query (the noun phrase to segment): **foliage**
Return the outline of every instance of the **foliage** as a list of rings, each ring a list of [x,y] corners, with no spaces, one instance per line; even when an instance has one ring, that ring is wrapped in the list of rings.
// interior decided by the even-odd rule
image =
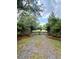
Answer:
[[[48,24],[46,25],[50,26],[50,30],[51,34],[57,36],[61,36],[61,22],[60,18],[58,18],[54,16],[55,17],[49,16],[48,20]]]
[[[22,35],[28,33],[30,33],[31,29],[31,27],[37,27],[38,24],[36,20],[38,18],[36,17],[40,15],[40,11],[42,11],[41,6],[43,5],[38,5],[38,1],[36,0],[17,0],[17,9],[19,17],[18,15],[17,20],[18,18],[17,23],[17,35]]]
[[[28,14],[24,14],[25,12],[21,14],[21,18],[18,20],[17,25],[17,35],[22,35],[27,33],[28,34],[32,33],[31,32],[31,26],[37,27],[35,26],[37,26],[36,17]]]
[[[40,15],[40,11],[42,11],[41,7],[40,9],[41,5],[38,5],[38,4],[37,0],[17,0],[17,8],[18,10],[22,10],[27,11],[35,15]]]

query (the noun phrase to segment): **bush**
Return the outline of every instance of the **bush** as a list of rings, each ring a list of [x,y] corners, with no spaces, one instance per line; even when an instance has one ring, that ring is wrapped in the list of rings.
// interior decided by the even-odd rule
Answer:
[[[30,32],[30,27],[25,25],[22,21],[19,21],[17,24],[17,35],[23,35],[28,34],[29,36]]]
[[[61,20],[59,18],[55,17],[49,17],[48,21],[49,20],[48,24],[49,22],[50,29],[50,33],[52,36],[61,37]]]

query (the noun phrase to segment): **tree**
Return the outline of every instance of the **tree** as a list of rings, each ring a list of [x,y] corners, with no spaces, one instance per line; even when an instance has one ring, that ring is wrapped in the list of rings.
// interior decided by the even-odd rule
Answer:
[[[16,18],[18,19],[17,22],[17,31],[18,33],[16,34],[20,35],[30,32],[30,27],[32,26],[37,27],[38,23],[36,21],[38,15],[39,17],[41,10],[42,12],[41,7],[43,5],[38,5],[38,1],[36,0],[17,0],[17,8],[19,16]]]
[[[48,26],[50,26],[50,31],[51,35],[59,36],[60,38],[61,34],[61,19],[57,17],[53,16],[49,16],[48,21]]]
[[[27,12],[23,12],[21,15],[21,18],[18,20],[17,25],[17,31],[18,33],[16,34],[20,35],[27,34],[25,33],[30,34],[31,32],[31,26],[36,27],[37,27],[38,24],[36,20],[36,16],[31,15],[26,13]]]
[[[40,4],[39,6],[37,0],[17,0],[17,6],[18,12],[20,10],[24,10],[29,12],[35,15],[40,15],[40,11],[42,11],[40,7],[42,6]]]

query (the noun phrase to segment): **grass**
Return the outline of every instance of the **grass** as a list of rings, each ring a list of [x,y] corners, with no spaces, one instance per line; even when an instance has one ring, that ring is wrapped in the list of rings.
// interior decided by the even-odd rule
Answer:
[[[56,50],[60,50],[61,48],[61,42],[58,40],[56,40],[52,39],[51,41],[50,39],[50,43]]]
[[[52,38],[54,39],[49,39],[49,44],[53,47],[55,52],[56,52],[57,59],[59,59],[61,56],[61,41],[57,39],[59,38]]]
[[[44,56],[39,53],[33,53],[31,59],[44,59]]]
[[[39,59],[40,58],[39,53],[33,53],[32,55],[32,59]]]
[[[26,36],[25,36],[21,38],[22,39],[18,41],[17,44],[17,51],[18,51],[24,47],[24,45],[28,45],[30,43],[30,39]]]

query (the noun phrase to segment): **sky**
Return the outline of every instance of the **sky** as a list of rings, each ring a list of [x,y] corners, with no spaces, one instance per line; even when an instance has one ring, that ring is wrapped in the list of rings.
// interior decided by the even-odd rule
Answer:
[[[41,17],[38,18],[38,21],[42,24],[44,24],[48,22],[48,17],[52,11],[54,12],[55,16],[59,17],[60,19],[61,17],[61,0],[38,0],[38,4],[41,5],[39,4],[43,4],[42,9],[43,7],[43,12],[41,12]]]

